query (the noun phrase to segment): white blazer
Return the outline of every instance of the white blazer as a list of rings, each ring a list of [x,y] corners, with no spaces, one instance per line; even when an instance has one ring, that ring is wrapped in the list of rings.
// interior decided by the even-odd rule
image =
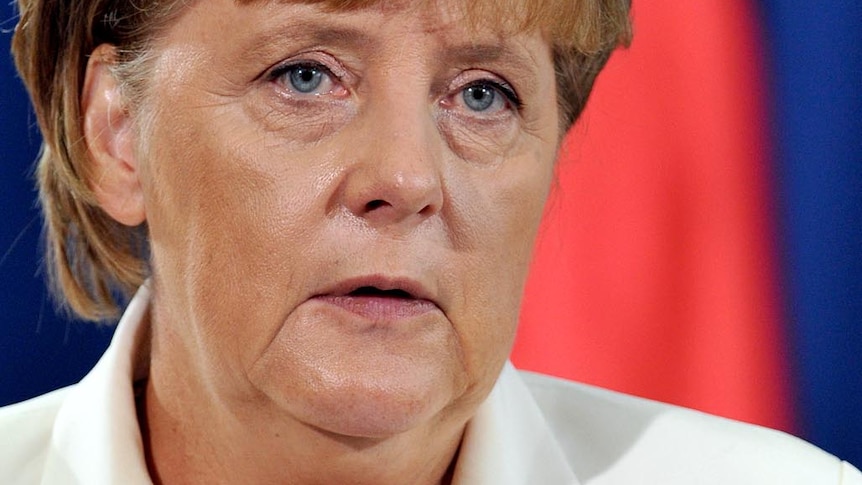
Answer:
[[[454,485],[631,485],[635,484],[686,485],[772,484],[779,485],[862,485],[862,474],[850,465],[790,435],[677,407],[547,377],[518,371],[507,364],[494,389],[467,426],[453,480]],[[133,382],[144,377],[147,356],[139,352],[147,331],[142,322],[149,300],[149,290],[144,286],[131,302],[105,355],[80,383],[0,410],[0,485],[35,484],[133,485],[150,484],[136,415]]]

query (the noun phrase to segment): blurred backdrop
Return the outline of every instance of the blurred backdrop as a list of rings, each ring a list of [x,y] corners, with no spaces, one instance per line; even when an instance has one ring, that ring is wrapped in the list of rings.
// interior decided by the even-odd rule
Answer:
[[[692,2],[634,0],[635,40],[631,48],[616,55],[600,78],[586,114],[567,137],[526,294],[521,326],[513,355],[516,365],[790,431],[859,466],[862,462],[862,229],[862,4],[853,0],[707,0]],[[35,120],[7,52],[16,14],[6,1],[0,8],[0,243],[0,405],[16,402],[77,381],[94,363],[110,339],[113,328],[75,321],[57,313],[45,289],[40,242],[41,223],[31,173],[40,142]]]

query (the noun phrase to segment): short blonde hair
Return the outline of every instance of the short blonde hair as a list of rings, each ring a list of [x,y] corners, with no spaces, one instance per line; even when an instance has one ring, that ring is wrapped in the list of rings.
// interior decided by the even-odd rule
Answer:
[[[46,256],[49,278],[60,303],[83,319],[104,320],[116,317],[120,304],[149,276],[147,225],[132,228],[119,224],[101,210],[88,184],[92,169],[83,135],[80,99],[88,56],[103,42],[117,46],[115,72],[132,100],[146,81],[146,56],[149,44],[191,0],[18,0],[20,17],[13,39],[13,52],[18,69],[32,99],[44,142],[37,169],[39,192],[45,222]],[[508,19],[508,27],[524,31],[541,30],[553,43],[562,131],[574,123],[584,107],[596,77],[615,48],[630,41],[629,0],[514,0],[510,1],[470,1],[467,8],[470,19]],[[335,11],[368,7],[380,0],[311,0]],[[244,4],[253,0],[236,0]]]

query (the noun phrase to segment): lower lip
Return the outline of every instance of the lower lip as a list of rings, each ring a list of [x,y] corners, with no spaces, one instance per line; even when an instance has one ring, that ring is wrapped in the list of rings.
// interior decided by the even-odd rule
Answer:
[[[359,316],[375,321],[393,321],[415,317],[437,310],[436,304],[428,300],[371,296],[319,296],[315,299],[341,308]]]

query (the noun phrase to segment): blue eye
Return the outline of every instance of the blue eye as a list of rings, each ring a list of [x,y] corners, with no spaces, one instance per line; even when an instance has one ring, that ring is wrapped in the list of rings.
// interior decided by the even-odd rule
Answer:
[[[464,102],[467,107],[474,111],[481,112],[486,111],[494,105],[497,98],[497,93],[496,89],[486,84],[478,84],[469,86],[462,91],[462,97]]]
[[[286,73],[289,81],[292,88],[301,93],[312,93],[320,87],[326,74],[320,67],[312,65],[295,65],[287,68]]]
[[[277,86],[277,90],[291,99],[304,102],[341,100],[349,96],[350,92],[346,85],[352,82],[353,78],[349,72],[339,66],[336,60],[330,59],[325,63],[310,59],[301,59],[285,63],[272,69],[267,76],[268,80]]]

